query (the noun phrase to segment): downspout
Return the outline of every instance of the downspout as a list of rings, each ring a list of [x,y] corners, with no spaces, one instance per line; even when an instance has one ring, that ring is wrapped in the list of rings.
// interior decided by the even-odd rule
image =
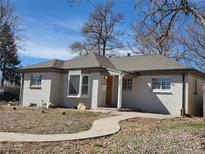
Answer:
[[[22,105],[23,103],[23,94],[24,80],[24,73],[22,71],[21,80],[20,89],[20,93],[19,100]]]
[[[186,88],[185,79],[185,75],[186,74],[182,73],[182,85],[183,83],[182,88],[182,104],[181,115],[183,118],[186,112],[185,111],[185,103],[186,99],[185,94]]]

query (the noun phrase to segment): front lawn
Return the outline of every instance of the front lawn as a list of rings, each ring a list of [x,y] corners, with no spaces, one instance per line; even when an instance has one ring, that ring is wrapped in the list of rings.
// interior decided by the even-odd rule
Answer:
[[[17,107],[13,109],[13,107],[0,107],[0,131],[3,132],[15,132],[24,133],[43,134],[47,134],[70,133],[74,133],[87,130],[90,129],[94,120],[108,116],[108,114],[92,112],[84,111],[71,110],[67,109],[61,109],[59,108],[53,109],[31,108]]]
[[[199,118],[180,118],[161,120],[146,118],[134,118],[121,122],[121,130],[117,133],[110,136],[97,138],[93,139],[89,139],[77,141],[70,141],[33,143],[6,142],[0,143],[0,153],[29,153],[33,154],[40,153],[38,154],[51,153],[108,153],[112,154],[123,153],[135,154],[148,153],[171,153],[184,154],[193,153],[200,154],[205,153],[202,143],[205,141],[205,138],[201,138],[199,134],[198,135],[199,130],[205,129],[204,122]]]

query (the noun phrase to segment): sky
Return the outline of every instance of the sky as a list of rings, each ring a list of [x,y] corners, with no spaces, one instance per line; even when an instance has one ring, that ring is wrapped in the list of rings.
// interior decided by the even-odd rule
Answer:
[[[26,66],[30,65],[51,59],[56,59],[67,60],[77,55],[71,54],[69,47],[74,41],[79,41],[83,39],[83,37],[80,32],[82,25],[88,20],[90,12],[91,12],[96,4],[106,2],[103,0],[93,0],[89,2],[85,0],[80,3],[71,3],[66,0],[12,0],[11,2],[15,8],[15,14],[21,18],[22,22],[21,29],[23,30],[22,32],[26,39],[24,42],[23,50],[18,51],[22,62],[22,66]],[[122,12],[124,15],[124,19],[119,25],[121,30],[127,33],[121,39],[124,43],[128,43],[131,39],[129,35],[130,29],[130,24],[136,21],[136,15],[133,11],[134,7],[134,0],[111,0],[114,4],[114,9],[113,11],[117,13]]]

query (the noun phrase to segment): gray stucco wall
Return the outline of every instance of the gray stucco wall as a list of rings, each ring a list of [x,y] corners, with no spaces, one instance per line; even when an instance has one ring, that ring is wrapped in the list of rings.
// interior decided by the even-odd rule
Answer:
[[[97,102],[97,106],[105,106],[106,100],[106,81],[103,73],[99,72],[85,72],[90,75],[89,86],[89,93],[88,97],[72,98],[68,96],[68,73],[44,72],[39,73],[24,73],[23,101],[23,105],[27,106],[31,103],[36,104],[41,107],[43,102],[51,102],[58,106],[65,107],[72,107],[77,106],[78,103],[84,103],[87,107],[91,108],[93,80],[98,80],[98,88],[96,89],[98,92]],[[156,75],[149,75],[145,76],[139,76],[133,79],[133,87],[132,91],[122,91],[122,107],[129,108],[138,109],[143,112],[163,113],[165,114],[180,115],[180,111],[182,108],[182,75],[163,75],[171,78],[172,82],[171,89],[171,93],[161,93],[153,92],[152,87],[151,89],[152,77]],[[190,74],[185,76],[186,82],[186,100],[186,108],[185,110],[187,114],[196,115],[202,115],[203,107],[202,89],[202,85],[205,84],[205,81],[193,74]],[[31,74],[42,75],[42,83],[41,88],[31,88],[30,85]],[[117,99],[118,77],[115,77],[113,81],[113,104],[117,103]],[[193,94],[193,82],[194,78],[198,78],[198,95]]]
[[[56,105],[57,106],[61,106],[62,96],[63,90],[62,86],[64,83],[63,78],[63,74],[61,73],[52,73],[51,80],[51,87],[50,98],[50,102]]]
[[[74,107],[78,105],[78,103],[82,103],[89,107],[90,107],[91,103],[90,105],[90,88],[89,91],[89,96],[85,98],[79,97],[81,98],[76,98],[68,97],[68,77],[69,71],[68,74],[63,74],[62,83],[63,81],[62,88],[63,90],[61,96],[62,100],[61,98],[61,106],[64,107]],[[89,80],[89,84],[90,86],[90,82]]]
[[[98,96],[97,101],[98,99],[97,105],[98,107],[103,106],[105,106],[106,96],[106,81],[104,77],[105,76],[99,73],[91,73],[91,86],[89,87],[93,87],[92,84],[93,84],[93,80],[97,80],[98,82],[98,87],[97,89],[93,89],[95,92],[95,90],[98,91]],[[91,98],[92,96],[92,92],[91,93]],[[92,91],[92,89],[90,90]]]
[[[198,76],[197,76],[193,74],[189,74],[187,77],[188,84],[187,88],[188,86],[186,93],[187,91],[187,99],[186,110],[188,114],[196,116],[202,116],[203,114],[203,85],[205,84],[205,80],[204,80]],[[198,93],[196,94],[194,94],[194,79],[197,79],[197,89]]]
[[[50,72],[44,72],[42,73],[25,73],[24,76],[23,99],[23,106],[29,106],[31,103],[36,104],[40,107],[41,105],[42,107],[43,102],[50,102],[50,98],[51,82],[52,73]],[[36,75],[42,75],[42,79],[41,86],[40,88],[34,88],[30,87],[31,74]]]
[[[148,112],[159,113],[176,115],[180,115],[180,111],[182,107],[182,76],[180,75],[166,75],[166,76],[171,78],[172,82],[171,87],[171,93],[161,93],[153,92],[151,85],[153,76],[138,76],[137,78],[133,78],[133,87],[132,91],[123,91],[123,94],[122,99],[123,97],[122,107],[137,109],[143,112]]]
[[[104,106],[105,104],[106,92],[105,87],[106,89],[106,80],[104,79],[104,75],[103,75],[99,72],[79,72],[83,74],[87,74],[90,76],[89,81],[89,91],[88,96],[83,96],[78,98],[74,97],[69,97],[68,94],[68,78],[69,70],[68,73],[47,72],[31,73],[25,73],[24,76],[23,98],[23,106],[27,106],[32,103],[37,105],[38,107],[42,106],[43,102],[46,103],[50,102],[60,107],[74,107],[78,105],[78,103],[82,103],[86,105],[89,109],[91,107],[92,89],[93,80],[98,80],[99,84],[99,86],[97,90],[99,94],[97,100],[98,98],[97,106]],[[42,80],[40,88],[31,88],[30,85],[31,74],[37,75],[41,75],[42,76]],[[74,72],[76,71],[70,71],[70,73]],[[76,70],[79,71],[81,70]]]
[[[61,106],[66,107],[70,107],[77,106],[78,103],[82,103],[86,105],[89,108],[91,108],[92,90],[93,85],[93,80],[98,80],[98,85],[99,85],[98,89],[96,89],[98,92],[98,102],[97,106],[103,106],[105,102],[105,98],[106,92],[104,89],[105,82],[104,75],[100,75],[102,74],[99,72],[90,72],[85,74],[88,74],[90,78],[89,79],[89,93],[88,97],[82,97],[76,98],[68,97],[68,74],[64,74],[63,77],[62,82],[63,80],[62,88],[63,90],[61,96],[62,97],[61,102]],[[83,71],[82,74],[84,74]]]

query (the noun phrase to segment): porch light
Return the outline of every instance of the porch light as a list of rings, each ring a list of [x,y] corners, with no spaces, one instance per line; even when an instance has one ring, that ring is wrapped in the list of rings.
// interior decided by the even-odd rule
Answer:
[[[108,76],[106,75],[105,74],[104,79],[106,79],[107,81]]]

